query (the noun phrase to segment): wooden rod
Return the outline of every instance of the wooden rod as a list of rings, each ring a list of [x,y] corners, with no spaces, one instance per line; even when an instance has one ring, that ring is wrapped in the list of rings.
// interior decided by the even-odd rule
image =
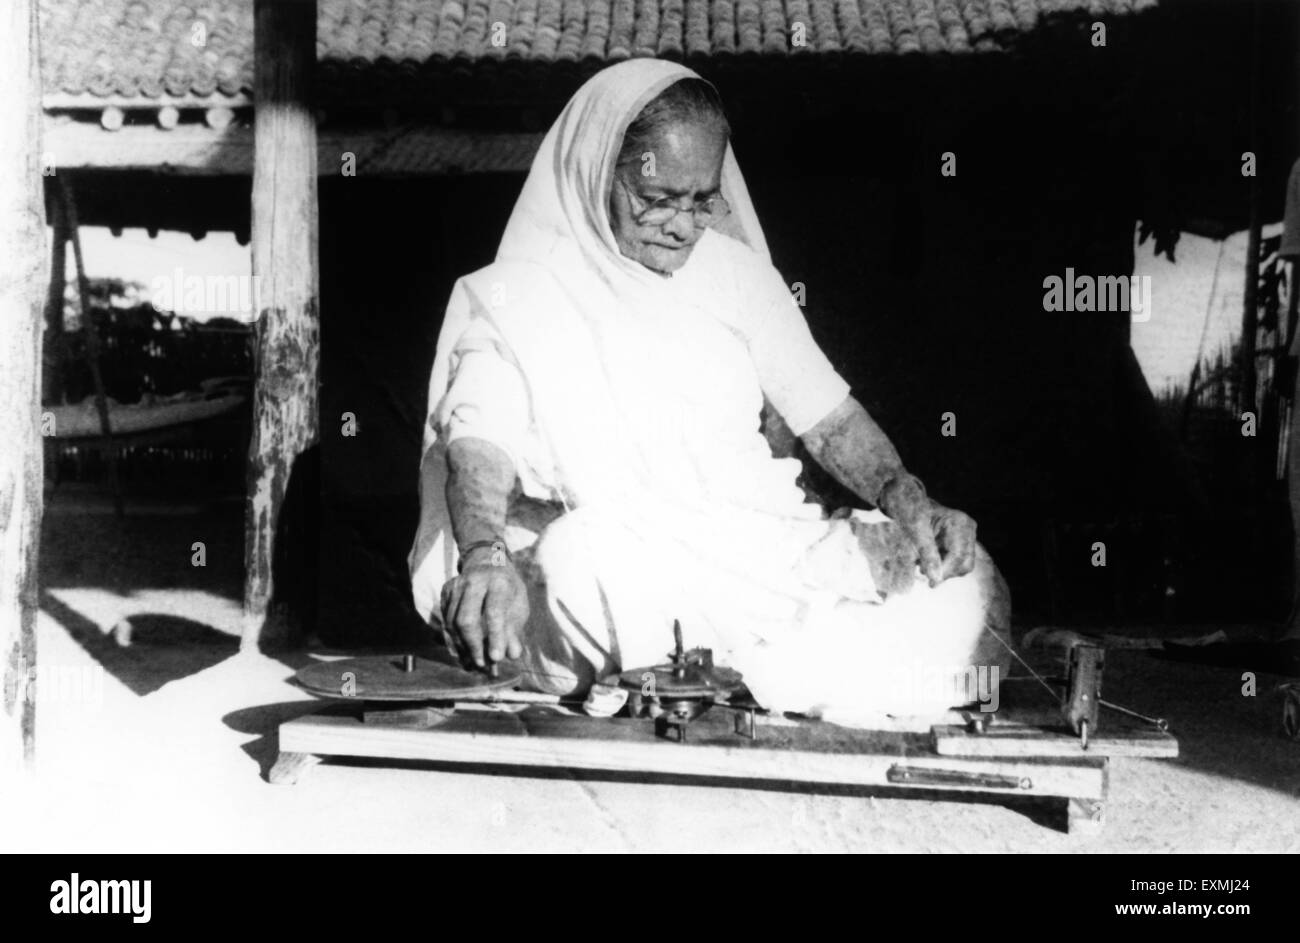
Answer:
[[[1242,411],[1258,412],[1256,354],[1258,318],[1258,302],[1257,295],[1261,246],[1262,222],[1258,175],[1247,177],[1248,240],[1246,253],[1241,336],[1239,350],[1238,420]],[[1262,48],[1261,15],[1259,2],[1252,2],[1251,60],[1248,87],[1248,143],[1250,150],[1258,156],[1258,110]],[[1252,486],[1256,485],[1259,466],[1258,460],[1251,464]]]
[[[1258,324],[1258,291],[1262,227],[1262,217],[1256,178],[1248,178],[1247,185],[1249,191],[1248,204],[1248,214],[1249,218],[1245,268],[1245,280],[1243,296],[1242,323],[1239,356],[1240,385],[1239,390],[1239,412],[1257,412],[1257,377],[1256,356]],[[1257,470],[1252,464],[1252,473]]]
[[[43,361],[44,371],[42,397],[43,403],[62,403],[65,398],[65,377],[66,341],[64,334],[65,316],[64,296],[66,285],[66,248],[68,236],[65,216],[63,212],[61,192],[55,187],[52,226],[51,268],[46,303],[46,332],[43,344],[44,357]]]
[[[1300,371],[1296,369],[1287,418],[1287,464],[1288,494],[1293,530],[1293,605],[1281,638],[1289,640],[1300,640]],[[1296,334],[1299,327],[1297,313],[1300,308],[1300,256],[1291,260],[1288,312],[1288,340],[1292,357],[1300,354],[1300,337]]]
[[[125,515],[118,468],[117,444],[114,440],[100,363],[100,349],[98,332],[94,320],[90,300],[89,281],[85,269],[78,231],[78,219],[74,194],[66,178],[59,178],[62,210],[65,216],[65,225],[73,246],[82,316],[82,327],[85,338],[85,357],[92,377],[101,429],[106,445],[110,486],[113,497],[115,515],[120,518]]]

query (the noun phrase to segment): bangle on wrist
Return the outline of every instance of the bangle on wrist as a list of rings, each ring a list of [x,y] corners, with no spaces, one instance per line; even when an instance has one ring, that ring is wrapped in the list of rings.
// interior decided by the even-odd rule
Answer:
[[[499,554],[506,560],[510,560],[510,554],[507,546],[503,538],[496,537],[489,539],[481,540],[470,543],[461,549],[457,564],[457,573],[462,572],[465,560],[472,552],[481,549],[490,548],[494,551],[492,560],[494,565],[504,565],[496,562]]]

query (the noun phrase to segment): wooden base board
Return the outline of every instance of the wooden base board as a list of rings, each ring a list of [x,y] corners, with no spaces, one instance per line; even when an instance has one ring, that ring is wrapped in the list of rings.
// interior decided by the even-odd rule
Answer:
[[[432,719],[426,727],[387,723],[373,714],[365,718],[338,709],[291,720],[280,727],[280,757],[269,778],[275,783],[290,783],[321,758],[354,757],[520,768],[568,769],[722,780],[863,787],[929,793],[954,793],[1064,800],[1067,828],[1094,827],[1100,822],[1107,791],[1108,765],[1104,755],[995,757],[936,755],[930,735],[857,730],[811,720],[758,722],[754,740],[735,734],[732,712],[714,709],[691,724],[686,743],[655,736],[652,722],[622,718],[602,719],[545,708],[503,711],[465,707]]]
[[[1158,758],[1176,758],[1179,754],[1179,744],[1174,736],[1151,727],[1144,729],[1135,728],[1103,731],[1090,739],[1087,749],[1083,747],[1081,739],[1069,732],[1020,723],[994,722],[981,733],[971,732],[966,726],[942,725],[932,728],[934,751],[941,756],[966,757],[1071,757],[1104,756]]]

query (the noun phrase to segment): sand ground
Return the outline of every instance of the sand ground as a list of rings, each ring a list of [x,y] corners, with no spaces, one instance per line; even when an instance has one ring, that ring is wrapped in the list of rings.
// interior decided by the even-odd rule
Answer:
[[[796,791],[598,781],[563,775],[539,778],[366,765],[322,765],[294,786],[270,786],[264,777],[276,753],[275,724],[317,706],[289,681],[294,661],[238,652],[238,507],[137,506],[123,525],[96,508],[56,498],[47,512],[42,567],[45,585],[39,628],[38,724],[36,772],[13,786],[16,801],[0,802],[0,849],[81,852],[170,851],[483,851],[1250,852],[1300,852],[1300,746],[1278,735],[1277,676],[1259,674],[1257,697],[1242,696],[1241,669],[1188,664],[1137,651],[1111,651],[1107,668],[1107,697],[1169,718],[1183,746],[1179,760],[1113,759],[1107,825],[1094,837],[1067,836],[1038,807]],[[191,541],[207,538],[208,568],[191,567]],[[131,645],[123,647],[114,631],[126,618],[132,627]]]

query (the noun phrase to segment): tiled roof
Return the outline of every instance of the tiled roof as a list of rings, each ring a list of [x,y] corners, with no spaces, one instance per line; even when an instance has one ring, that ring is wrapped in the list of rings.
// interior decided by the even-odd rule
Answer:
[[[417,84],[446,73],[568,67],[584,71],[637,55],[691,60],[700,57],[782,58],[815,55],[882,56],[1006,51],[1049,18],[1088,20],[1123,15],[1156,5],[1157,0],[318,0],[318,75],[324,88],[346,88],[351,81]],[[40,0],[44,80],[47,102],[123,98],[149,100],[239,98],[252,94],[252,0]]]
[[[542,133],[500,132],[489,135],[463,130],[415,125],[380,134],[325,130],[318,134],[318,174],[338,176],[341,154],[353,154],[358,173],[381,177],[417,177],[466,172],[526,172],[541,142]],[[150,170],[163,165],[211,174],[249,176],[253,173],[254,153],[253,128],[236,125],[217,135],[200,125],[182,125],[163,135],[150,125],[127,126],[112,134],[103,132],[97,124],[52,115],[45,128],[44,146],[56,160],[57,169]]]

